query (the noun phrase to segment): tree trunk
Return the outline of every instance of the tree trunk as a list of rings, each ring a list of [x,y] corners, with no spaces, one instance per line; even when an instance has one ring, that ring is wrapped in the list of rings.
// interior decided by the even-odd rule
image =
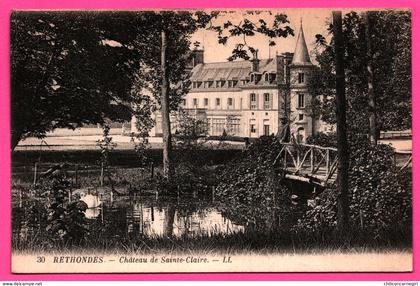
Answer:
[[[167,72],[166,55],[166,50],[167,46],[166,39],[166,35],[165,31],[161,31],[161,36],[162,43],[161,50],[161,70],[162,74],[161,93],[161,108],[162,122],[163,144],[163,176],[170,182],[172,178],[173,169],[171,157],[172,149],[171,135],[170,120],[169,97],[169,80]]]
[[[164,236],[169,237],[173,236],[174,221],[176,210],[174,206],[170,205],[169,205],[165,211],[164,209],[164,216],[165,214],[164,221]]]
[[[343,239],[349,225],[349,213],[348,190],[348,163],[349,159],[347,138],[346,113],[345,81],[344,67],[344,63],[343,59],[344,55],[342,24],[342,15],[341,11],[333,11],[333,31],[335,50],[336,80],[336,104],[337,132],[338,166],[338,232],[342,235]]]
[[[11,151],[14,151],[15,147],[17,146],[20,141],[22,137],[22,132],[21,132],[17,130],[12,129],[11,132]]]
[[[376,105],[375,101],[373,73],[372,56],[371,28],[370,25],[370,13],[371,12],[367,11],[364,16],[365,29],[366,51],[366,57],[367,77],[369,105],[369,137],[371,144],[376,145],[377,143],[377,137],[376,114]]]

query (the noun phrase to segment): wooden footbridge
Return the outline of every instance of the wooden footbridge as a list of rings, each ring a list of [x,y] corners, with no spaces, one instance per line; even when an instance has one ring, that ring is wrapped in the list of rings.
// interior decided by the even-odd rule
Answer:
[[[279,164],[286,172],[286,178],[321,186],[331,185],[337,180],[337,169],[338,163],[337,148],[325,147],[314,145],[290,143],[281,143],[281,149],[274,162],[273,165]]]
[[[336,182],[337,178],[338,156],[336,148],[313,145],[292,143],[281,143],[281,149],[274,161],[273,165],[279,164],[286,173],[285,177],[292,180],[299,181],[322,187],[332,185]],[[394,157],[394,163],[402,169],[411,167],[412,163],[412,156],[411,151],[406,152],[396,151]]]

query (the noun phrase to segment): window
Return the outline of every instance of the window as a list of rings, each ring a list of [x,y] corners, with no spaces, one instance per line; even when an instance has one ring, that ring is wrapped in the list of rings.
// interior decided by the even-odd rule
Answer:
[[[269,81],[269,75],[267,72],[265,75],[265,81]]]
[[[250,96],[250,109],[257,109],[257,104],[256,95],[255,93],[251,93]]]
[[[198,99],[197,98],[193,98],[193,106],[197,106],[198,104]]]
[[[304,100],[305,98],[303,93],[299,93],[298,96],[298,108],[304,108],[305,106],[305,102]]]
[[[232,98],[228,98],[228,106],[231,107],[233,106],[233,99]]]
[[[230,135],[235,135],[240,133],[240,119],[235,117],[234,115],[229,115],[226,117],[226,121],[227,133]]]
[[[305,120],[304,119],[304,114],[299,114],[299,121]]]
[[[270,76],[271,77],[270,81],[275,81],[276,79],[276,74],[275,73],[271,73]]]
[[[298,143],[303,143],[305,138],[305,131],[303,127],[300,127],[299,129],[298,127],[297,134],[296,138]]]
[[[264,109],[270,109],[271,102],[270,98],[270,94],[268,93],[264,93]]]
[[[228,83],[228,88],[231,88],[236,87],[236,86],[238,82],[237,80],[229,80]]]
[[[220,106],[221,104],[221,102],[220,98],[216,98],[216,106]]]
[[[264,134],[265,136],[269,136],[270,134],[270,126],[265,124],[264,125]]]
[[[252,133],[256,133],[256,128],[255,124],[250,124],[250,132]]]
[[[196,87],[199,88],[201,87],[202,83],[203,82],[199,81],[197,82],[196,83]]]
[[[224,129],[225,129],[225,119],[222,119],[216,118],[212,120],[213,126],[212,126],[213,131],[213,135],[220,135],[222,134]]]
[[[213,86],[213,81],[207,81],[206,84],[207,82],[207,87],[210,88]]]
[[[304,79],[305,81],[304,77],[304,73],[298,73],[298,83],[304,83]]]
[[[186,106],[186,99],[182,99],[181,104],[183,105],[181,106]]]
[[[208,98],[204,98],[204,106],[208,106]]]

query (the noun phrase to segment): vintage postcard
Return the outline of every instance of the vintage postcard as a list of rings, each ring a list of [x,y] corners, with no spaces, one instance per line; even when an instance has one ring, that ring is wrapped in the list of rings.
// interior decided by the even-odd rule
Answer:
[[[12,254],[12,273],[162,273],[185,272],[410,272],[413,267],[412,236],[412,168],[411,11],[407,9],[278,9],[99,11],[15,10],[10,15]]]

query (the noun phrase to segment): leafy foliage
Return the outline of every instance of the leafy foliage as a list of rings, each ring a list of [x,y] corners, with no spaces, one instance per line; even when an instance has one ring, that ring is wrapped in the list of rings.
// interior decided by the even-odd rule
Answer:
[[[101,157],[100,161],[103,165],[105,168],[109,166],[109,161],[110,151],[111,153],[113,149],[114,150],[117,145],[116,143],[112,141],[112,137],[109,134],[110,129],[109,125],[105,125],[101,128],[103,128],[103,135],[102,139],[97,140],[97,146],[100,148],[101,152]]]
[[[114,12],[33,12],[25,12],[21,11],[12,13],[11,20],[11,80],[12,102],[12,149],[22,139],[29,136],[43,137],[49,131],[59,128],[76,128],[86,124],[104,123],[106,119],[122,122],[130,119],[132,96],[130,92],[134,72],[139,68],[138,53],[130,46],[125,44],[133,39],[125,39],[121,43],[116,41],[122,25],[117,23],[119,19]]]
[[[174,159],[177,178],[173,181],[180,187],[188,187],[190,190],[195,189],[204,189],[208,187],[207,184],[215,179],[208,169],[208,165],[210,164],[203,151],[210,149],[211,151],[211,147],[208,143],[206,136],[208,133],[208,127],[207,122],[203,119],[196,118],[191,116],[186,112],[181,110],[177,113],[176,126],[176,133],[173,138],[175,151],[174,155]]]
[[[389,130],[411,129],[411,13],[406,11],[382,10],[380,11],[370,11],[373,72],[374,76],[373,81],[376,104],[376,111],[378,132]],[[368,108],[367,83],[367,52],[365,34],[365,26],[361,15],[355,12],[349,12],[343,19],[343,34],[345,51],[344,56],[346,87],[348,132],[354,134],[368,134],[369,126]],[[315,115],[330,124],[335,124],[335,93],[334,38],[328,43],[324,36],[316,35],[319,46],[317,54],[318,69],[310,80],[311,93],[317,96],[312,105]],[[332,32],[332,25],[328,30]]]
[[[222,172],[220,176],[220,182],[216,190],[217,196],[222,203],[220,209],[227,214],[230,219],[244,225],[250,230],[270,230],[287,232],[295,223],[299,217],[302,211],[302,205],[295,205],[292,201],[292,193],[286,186],[283,179],[284,175],[282,171],[274,167],[273,163],[280,150],[280,145],[277,139],[273,136],[261,138],[254,143],[238,158],[226,167]]]
[[[80,244],[83,240],[88,231],[86,224],[87,224],[84,213],[88,207],[85,202],[78,200],[71,201],[68,199],[70,188],[70,181],[64,177],[59,175],[48,179],[49,180],[44,180],[37,191],[40,194],[49,198],[48,212],[47,225],[46,230],[52,243],[56,245]]]
[[[337,145],[337,135],[334,133],[327,133],[319,132],[315,134],[308,137],[307,139],[307,143],[310,144],[327,147],[336,147]]]
[[[213,14],[213,18],[222,17],[222,16],[228,19],[222,25],[216,25],[212,23],[211,19],[209,19],[209,24],[206,29],[214,31],[218,34],[218,43],[221,44],[226,45],[231,37],[232,38],[242,37],[242,41],[236,45],[232,51],[232,55],[227,59],[231,61],[239,59],[249,60],[251,55],[258,51],[247,43],[247,38],[258,34],[266,36],[269,40],[269,45],[273,46],[277,45],[273,39],[282,37],[285,38],[290,35],[294,36],[294,30],[288,25],[289,21],[286,14],[281,13],[273,15],[271,12],[261,11],[244,11],[244,19],[238,23],[233,23],[229,17],[230,11],[223,11]],[[266,14],[273,19],[271,24],[266,22],[259,14]]]
[[[386,239],[394,235],[401,235],[408,240],[410,236],[412,213],[411,200],[412,190],[410,172],[401,171],[393,164],[393,149],[387,145],[381,145],[373,146],[367,141],[352,146],[353,151],[350,164],[349,179],[350,221],[352,229],[369,234],[376,239]],[[327,189],[316,198],[316,207],[307,211],[305,217],[298,225],[296,229],[300,231],[308,231],[322,233],[332,232],[336,226],[337,204],[337,191],[333,189]]]

